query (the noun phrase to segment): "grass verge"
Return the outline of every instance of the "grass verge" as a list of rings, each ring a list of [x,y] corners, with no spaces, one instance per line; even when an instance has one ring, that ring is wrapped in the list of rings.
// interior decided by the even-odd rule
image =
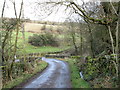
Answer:
[[[72,88],[90,88],[90,87],[89,83],[82,79],[80,77],[78,68],[76,64],[76,60],[74,59],[65,59],[66,62],[68,62],[70,68],[71,74],[71,80]]]
[[[42,71],[46,68],[48,64],[46,62],[42,61],[40,61],[36,67],[34,69],[32,73],[24,73],[20,76],[19,76],[15,79],[13,79],[13,80],[6,83],[7,84],[3,86],[3,90],[5,88],[12,88],[22,83],[23,82],[24,82],[33,76],[37,73]]]

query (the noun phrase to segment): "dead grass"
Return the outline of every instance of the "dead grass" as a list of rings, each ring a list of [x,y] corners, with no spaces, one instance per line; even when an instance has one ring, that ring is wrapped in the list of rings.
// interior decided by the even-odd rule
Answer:
[[[43,33],[45,30],[42,30],[42,27],[45,25],[46,29],[46,31],[48,31],[53,30],[51,31],[55,32],[59,29],[62,29],[63,27],[64,26],[56,25],[48,25],[43,24],[31,23],[24,23],[25,27],[25,31],[35,33]]]
[[[90,82],[93,86],[95,88],[113,88],[113,84],[110,79],[112,78],[108,76],[104,77],[95,78],[92,82],[91,80]]]

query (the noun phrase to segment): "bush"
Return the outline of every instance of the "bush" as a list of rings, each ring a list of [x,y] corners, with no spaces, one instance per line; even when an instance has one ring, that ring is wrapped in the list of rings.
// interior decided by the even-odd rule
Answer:
[[[83,71],[83,73],[85,80],[90,81],[95,80],[97,77],[97,79],[100,78],[104,78],[105,80],[105,77],[111,77],[111,80],[113,78],[115,79],[111,81],[114,83],[116,83],[118,82],[114,80],[118,79],[114,76],[116,76],[115,72],[116,73],[115,67],[113,62],[112,64],[112,60],[114,60],[113,56],[110,56],[109,60],[108,58],[107,60],[105,56],[103,56],[96,58],[92,58],[88,56],[86,59],[86,62],[80,66],[80,71]]]
[[[34,35],[29,37],[28,42],[29,43],[32,45],[37,46],[58,46],[58,41],[57,43],[56,37],[55,37],[52,35],[47,33],[45,34],[40,34],[42,35],[34,34]]]
[[[41,30],[45,30],[46,29],[46,25],[43,25],[41,28]]]

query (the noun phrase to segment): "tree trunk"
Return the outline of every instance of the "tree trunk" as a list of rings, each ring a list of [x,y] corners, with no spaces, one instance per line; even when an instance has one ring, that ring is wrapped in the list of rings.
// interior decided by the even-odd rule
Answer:
[[[83,53],[83,41],[82,34],[82,30],[80,30],[80,53],[81,57]]]
[[[3,85],[2,82],[3,81],[2,77],[2,73],[4,70],[4,68],[1,68],[2,65],[3,67],[4,60],[2,56],[3,56],[3,53],[0,53],[0,89],[1,90]],[[6,0],[4,0],[3,7],[2,8],[2,12],[0,20],[0,27],[2,30],[2,21],[3,17],[6,4]],[[3,52],[2,49],[2,43],[0,39],[0,41],[0,48],[1,46],[0,51]],[[2,37],[2,34],[0,35],[1,37],[0,38]]]
[[[118,72],[118,58],[117,58],[117,52],[116,51],[118,50],[118,45],[117,45],[117,42],[116,42],[116,45],[117,47],[115,48],[115,46],[114,46],[114,41],[110,26],[108,26],[108,31],[109,31],[110,39],[111,40],[112,52],[114,56],[114,59],[116,59],[116,61],[113,61],[114,65],[115,65],[115,69],[116,69],[116,75],[118,77],[118,74],[119,72]],[[117,38],[116,38],[116,41],[118,41],[117,39],[119,38],[117,36],[118,36],[118,33],[117,34],[118,31],[116,27],[116,36]],[[116,49],[116,50],[115,50]]]
[[[90,36],[90,42],[91,54],[92,57],[95,57],[93,44],[93,38],[92,31],[90,25],[90,24],[91,23],[87,22],[88,27]]]
[[[78,49],[76,44],[75,35],[72,34],[72,40],[75,50],[76,54],[78,54]]]
[[[119,50],[120,52],[119,45],[119,40],[120,26],[120,0],[118,3],[118,14],[117,12],[118,16],[118,19],[116,27],[116,46],[115,50],[116,56],[116,61],[117,67],[116,65],[117,69],[116,73],[118,78],[119,78],[119,74],[120,70],[119,66],[120,62],[119,59],[120,61],[119,56]],[[118,81],[119,81],[119,80],[118,79]]]

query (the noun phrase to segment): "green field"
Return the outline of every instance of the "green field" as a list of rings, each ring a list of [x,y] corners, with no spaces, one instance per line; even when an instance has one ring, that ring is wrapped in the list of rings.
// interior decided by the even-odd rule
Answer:
[[[45,46],[40,47],[34,46],[28,43],[28,39],[30,35],[31,36],[35,33],[25,32],[25,40],[24,42],[23,36],[21,32],[19,32],[18,39],[18,48],[17,53],[22,54],[27,53],[25,54],[30,53],[41,53],[52,52],[61,51],[66,49],[69,47],[63,47],[65,46],[59,47]],[[15,36],[15,32],[14,31],[13,36]]]

